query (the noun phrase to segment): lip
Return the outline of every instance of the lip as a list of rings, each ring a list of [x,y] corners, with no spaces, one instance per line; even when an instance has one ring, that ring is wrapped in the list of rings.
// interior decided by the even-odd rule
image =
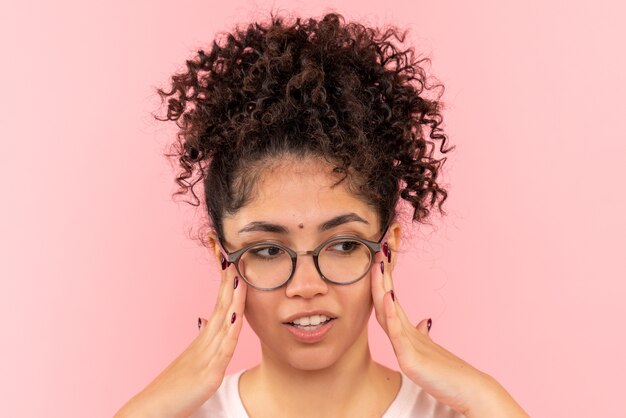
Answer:
[[[283,325],[287,328],[287,329],[299,342],[307,344],[313,344],[319,342],[324,339],[324,338],[332,328],[337,318],[333,318],[320,327],[314,330],[306,331],[308,330],[303,330],[292,325],[287,323]]]
[[[287,317],[287,319],[283,322],[283,326],[287,329],[296,340],[302,343],[309,344],[317,343],[324,339],[324,338],[332,328],[337,319],[337,315],[329,311],[323,310],[313,310],[311,311],[304,311],[293,314]],[[324,315],[330,318],[329,321],[317,329],[309,331],[300,329],[291,324],[290,323],[299,318],[314,315]]]

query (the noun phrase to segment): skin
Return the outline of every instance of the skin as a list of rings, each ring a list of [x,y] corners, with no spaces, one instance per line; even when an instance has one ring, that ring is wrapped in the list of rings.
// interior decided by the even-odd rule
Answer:
[[[402,371],[413,381],[441,402],[470,418],[505,417],[529,417],[495,379],[475,368],[434,342],[429,335],[426,318],[415,327],[407,317],[400,304],[401,295],[392,296],[396,249],[400,247],[401,227],[395,222],[390,227],[385,239],[392,251],[391,263],[382,253],[378,253],[370,271],[361,281],[348,285],[336,285],[323,280],[315,268],[311,256],[299,256],[293,278],[287,285],[272,291],[260,291],[248,286],[240,279],[234,287],[237,271],[233,265],[222,271],[222,281],[214,311],[208,320],[203,320],[199,335],[182,354],[147,387],[128,402],[115,417],[187,417],[213,395],[222,381],[229,361],[234,351],[244,315],[261,342],[262,363],[242,374],[239,384],[240,396],[251,418],[269,416],[294,417],[346,416],[381,417],[400,389],[400,374],[375,362],[370,355],[367,337],[367,323],[373,309],[380,325],[389,336]],[[311,250],[333,235],[354,234],[373,241],[379,240],[379,216],[373,208],[346,189],[344,183],[331,187],[336,180],[327,164],[315,159],[295,160],[284,158],[264,169],[258,181],[253,199],[235,214],[224,218],[225,247],[231,252],[253,242],[270,240],[279,242],[297,251]],[[290,315],[318,309],[329,311],[336,317],[332,328],[321,342],[310,344],[299,342],[288,332],[284,323]],[[318,229],[325,221],[351,212],[364,220],[345,222],[323,232]],[[266,222],[284,227],[288,232],[239,231],[252,222]],[[212,235],[212,250],[219,264],[223,253]],[[303,408],[303,399],[325,399],[313,408]]]
[[[370,356],[367,338],[367,324],[373,308],[370,275],[353,284],[345,286],[332,284],[322,280],[314,265],[312,257],[300,256],[293,278],[286,286],[271,292],[247,288],[245,315],[251,327],[260,339],[262,351],[261,365],[244,373],[240,381],[240,389],[243,402],[251,416],[323,416],[345,416],[380,417],[395,396],[400,386],[400,374],[374,362]],[[287,164],[275,167],[259,180],[256,197],[235,215],[224,219],[224,235],[232,251],[253,242],[269,240],[280,242],[298,251],[312,249],[330,237],[341,234],[354,234],[373,241],[379,240],[379,217],[373,209],[347,191],[343,185],[331,188],[335,178],[329,176],[328,167],[316,161],[305,164]],[[337,318],[325,339],[319,343],[307,344],[296,341],[283,324],[290,315],[318,309],[329,311]],[[289,233],[273,233],[261,231],[238,233],[245,225],[256,221],[262,221],[286,227]],[[356,214],[366,222],[348,222],[324,232],[319,232],[318,226],[333,218],[351,212]],[[302,411],[302,394],[309,398],[336,400],[322,403],[312,410]],[[400,232],[397,225],[392,228],[390,242],[395,239],[393,232]]]

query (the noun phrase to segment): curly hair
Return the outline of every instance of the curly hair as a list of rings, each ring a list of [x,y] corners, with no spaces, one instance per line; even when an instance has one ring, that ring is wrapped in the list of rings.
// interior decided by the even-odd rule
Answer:
[[[197,202],[186,202],[198,207],[199,202],[193,188],[200,180],[204,180],[205,200],[210,220],[219,238],[223,239],[222,218],[227,213],[234,213],[248,202],[254,189],[255,177],[264,163],[288,154],[317,156],[332,164],[334,171],[348,180],[351,191],[378,210],[382,228],[394,219],[400,197],[412,204],[412,221],[424,222],[437,202],[440,214],[448,193],[436,181],[446,157],[434,158],[435,141],[440,141],[440,153],[447,153],[455,147],[445,149],[447,137],[440,128],[443,87],[438,81],[432,86],[421,64],[429,58],[416,59],[413,48],[402,50],[391,39],[403,42],[406,34],[391,26],[383,30],[345,21],[341,15],[329,12],[321,20],[297,18],[289,25],[271,12],[269,24],[250,23],[244,31],[237,27],[220,42],[214,40],[209,54],[199,50],[195,59],[186,61],[186,72],[173,75],[170,92],[157,88],[162,103],[168,98],[167,116],[160,121],[174,120],[180,129],[167,157],[177,157],[181,170],[175,180],[180,187],[173,197],[190,191]],[[429,100],[423,92],[440,88],[440,94]],[[424,132],[424,124],[431,129],[427,137]]]

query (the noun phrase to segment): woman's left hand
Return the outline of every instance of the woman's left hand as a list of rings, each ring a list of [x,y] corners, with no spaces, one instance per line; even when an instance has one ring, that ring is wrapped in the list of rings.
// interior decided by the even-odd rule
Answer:
[[[439,401],[449,406],[469,418],[508,417],[506,418],[529,417],[526,413],[494,378],[475,368],[433,341],[429,334],[430,320],[423,319],[416,327],[410,322],[400,304],[398,297],[394,294],[389,261],[391,250],[384,246],[383,254],[379,253],[372,272],[372,294],[377,320],[390,339],[402,372],[414,382]]]

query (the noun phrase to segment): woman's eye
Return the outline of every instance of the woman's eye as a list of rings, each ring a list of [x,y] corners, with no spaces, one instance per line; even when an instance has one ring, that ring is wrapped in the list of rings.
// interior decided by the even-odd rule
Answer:
[[[329,250],[338,252],[343,253],[349,253],[355,250],[360,244],[359,242],[355,241],[339,241],[341,242],[336,242],[332,244],[332,245],[328,247]]]
[[[272,258],[278,256],[282,253],[282,251],[279,247],[273,246],[270,246],[266,247],[258,247],[251,250],[252,253],[257,256],[267,258]]]

